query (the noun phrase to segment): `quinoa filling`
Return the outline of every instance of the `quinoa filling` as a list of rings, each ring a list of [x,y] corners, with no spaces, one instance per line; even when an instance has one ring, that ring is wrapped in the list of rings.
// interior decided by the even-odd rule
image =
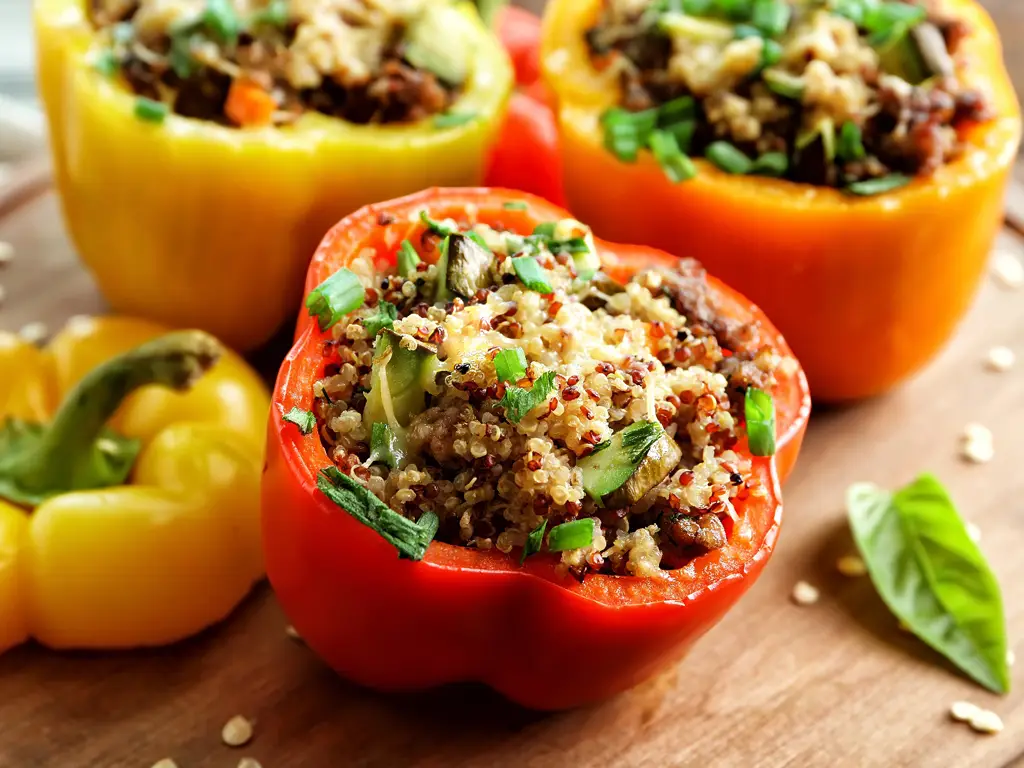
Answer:
[[[639,150],[648,147],[674,181],[684,181],[696,172],[688,157],[702,156],[729,173],[766,175],[870,196],[903,186],[915,176],[930,174],[962,153],[961,131],[967,124],[990,119],[984,96],[960,82],[956,57],[960,44],[970,31],[963,22],[943,16],[935,3],[916,0],[605,0],[595,25],[585,35],[594,66],[617,77],[621,87],[621,104],[603,117],[607,148],[626,161],[634,161]]]
[[[235,127],[289,124],[309,109],[356,124],[412,123],[447,111],[459,96],[467,76],[468,48],[446,21],[453,8],[426,0],[90,0],[90,17],[101,37],[95,66],[107,75],[119,75],[143,102],[142,116],[173,113]]]
[[[540,551],[559,552],[561,566],[580,579],[589,572],[649,577],[684,565],[697,555],[725,546],[738,501],[765,493],[744,456],[733,449],[745,432],[744,397],[772,389],[779,365],[793,365],[763,339],[758,325],[741,323],[720,313],[701,266],[683,259],[674,270],[644,270],[622,286],[600,271],[600,258],[589,229],[573,219],[541,224],[531,236],[499,230],[473,220],[432,221],[423,214],[426,227],[415,243],[405,240],[397,252],[397,270],[378,271],[375,250],[368,249],[317,291],[357,297],[346,314],[331,313],[315,294],[307,305],[332,327],[325,348],[325,375],[315,386],[312,421],[337,468],[410,521],[431,513],[438,517],[438,541],[517,554],[523,559]]]

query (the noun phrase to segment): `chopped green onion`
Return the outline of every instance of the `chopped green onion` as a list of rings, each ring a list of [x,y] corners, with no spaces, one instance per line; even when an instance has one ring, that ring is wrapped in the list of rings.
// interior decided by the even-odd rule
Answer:
[[[480,233],[473,230],[471,230],[464,233],[465,236],[487,251],[491,250],[486,241]]]
[[[754,37],[759,38],[763,36],[762,30],[750,24],[737,24],[734,29],[735,35],[735,39],[740,40],[748,39]]]
[[[746,390],[744,408],[749,447],[752,454],[756,456],[772,456],[776,450],[775,439],[776,424],[774,403],[771,395],[757,388],[751,387]]]
[[[112,50],[106,49],[98,54],[93,64],[93,69],[99,73],[106,77],[111,77],[119,70],[120,64],[120,59]]]
[[[923,5],[894,1],[865,7],[861,24],[868,32],[887,37],[894,35],[902,35],[911,27],[924,20],[927,16],[927,10]]]
[[[709,145],[705,151],[705,157],[713,164],[724,172],[732,174],[748,174],[751,170],[753,163],[743,152],[733,145],[724,141],[716,141]]]
[[[426,210],[420,210],[420,220],[431,232],[441,237],[446,237],[458,232],[457,228],[451,226],[430,218]]]
[[[836,134],[834,122],[831,118],[822,118],[811,129],[804,131],[797,135],[795,142],[795,148],[799,151],[805,150],[820,139],[822,150],[825,162],[830,164],[834,161],[836,154]]]
[[[547,518],[541,524],[531,531],[524,546],[520,561],[520,565],[524,564],[526,559],[530,556],[539,553],[542,547],[545,532],[547,524]]]
[[[833,14],[844,17],[854,22],[857,26],[861,26],[863,22],[866,9],[866,5],[864,0],[831,0],[830,7]]]
[[[435,128],[442,129],[450,128],[464,125],[477,118],[477,113],[465,113],[449,112],[436,115],[432,121]]]
[[[526,372],[527,360],[521,346],[499,351],[494,358],[495,369],[499,380],[504,383],[515,383],[522,379]]]
[[[551,294],[554,290],[550,283],[550,275],[533,257],[529,256],[513,257],[512,264],[515,272],[520,281],[529,289],[542,294]]]
[[[163,123],[169,112],[169,107],[164,103],[144,97],[138,97],[135,101],[134,113],[137,118],[144,121],[159,124]]]
[[[130,22],[121,22],[114,25],[111,29],[111,35],[114,42],[118,44],[125,45],[129,43],[134,39],[135,34],[134,25]]]
[[[789,163],[787,155],[781,152],[769,152],[763,154],[755,160],[750,173],[758,175],[780,178],[784,176],[788,169]]]
[[[528,207],[526,202],[522,201],[508,201],[503,204],[503,208],[507,210],[518,210],[520,211],[527,210]]]
[[[557,227],[557,222],[544,222],[535,226],[532,234],[535,235],[546,238],[553,238]]]
[[[203,18],[203,24],[210,32],[222,42],[231,45],[236,43],[242,29],[242,25],[231,0],[207,0]]]
[[[760,71],[768,67],[773,66],[781,60],[782,56],[782,46],[777,41],[765,38],[763,42],[761,57],[758,69]]]
[[[172,69],[177,76],[183,80],[189,78],[194,72],[196,68],[192,52],[193,35],[187,31],[181,34],[173,34],[170,39],[170,48],[168,58]]]
[[[801,77],[779,69],[766,69],[763,73],[762,78],[765,84],[772,92],[785,98],[801,101],[805,90],[805,83]]]
[[[721,14],[733,21],[746,21],[750,19],[753,11],[753,0],[715,0],[714,5],[716,10]]]
[[[689,154],[692,146],[692,141],[696,131],[697,125],[696,120],[689,120],[676,123],[663,129],[674,137],[679,148],[683,154]]]
[[[696,100],[690,96],[683,96],[664,103],[658,108],[656,124],[660,127],[665,128],[682,121],[692,121],[696,116]]]
[[[575,549],[592,546],[595,529],[594,518],[584,518],[556,526],[548,533],[548,549],[553,552]]]
[[[913,180],[905,174],[894,173],[882,177],[849,183],[844,189],[849,193],[860,196],[873,196],[889,192],[907,185]]]
[[[283,416],[284,421],[294,424],[298,427],[302,435],[308,435],[315,429],[316,423],[315,415],[310,411],[294,407]]]
[[[712,9],[715,0],[683,0],[682,5],[683,12],[689,15],[698,16],[708,15]]]
[[[682,152],[674,135],[664,130],[656,130],[650,135],[649,142],[650,149],[666,176],[672,183],[677,183],[691,179],[696,175],[696,169],[691,159]]]
[[[753,25],[770,37],[777,37],[785,33],[791,19],[791,9],[789,3],[785,0],[754,0],[751,21]]]
[[[861,128],[855,123],[847,120],[842,126],[839,133],[836,153],[839,158],[846,162],[860,160],[867,156],[863,141]]]
[[[514,386],[507,387],[504,395],[498,403],[504,408],[507,420],[514,423],[518,423],[536,407],[546,401],[554,385],[555,371],[548,371],[537,378],[529,390]]]
[[[607,111],[602,115],[601,122],[604,129],[604,142],[606,148],[624,162],[635,162],[639,149],[646,143],[648,135],[657,125],[659,110],[655,108],[633,113],[621,108],[617,107]]]
[[[395,320],[397,319],[397,309],[394,305],[387,301],[381,300],[378,304],[376,313],[364,319],[363,323],[367,333],[370,338],[374,337],[382,330],[386,328],[392,328]]]
[[[398,251],[397,260],[397,266],[399,274],[403,277],[410,278],[417,272],[417,266],[422,261],[411,242],[406,238],[401,244]]]
[[[367,465],[377,462],[381,462],[393,469],[397,469],[405,457],[404,452],[391,426],[385,422],[375,422],[372,426],[371,433],[370,454],[367,460]]]
[[[342,317],[363,305],[365,298],[365,289],[357,275],[347,268],[341,268],[315,288],[306,299],[305,305],[310,315],[317,317],[321,331],[326,331],[338,322]]]
[[[281,28],[287,27],[290,18],[289,9],[289,0],[271,0],[268,4],[254,15],[253,20],[254,24],[261,24]]]

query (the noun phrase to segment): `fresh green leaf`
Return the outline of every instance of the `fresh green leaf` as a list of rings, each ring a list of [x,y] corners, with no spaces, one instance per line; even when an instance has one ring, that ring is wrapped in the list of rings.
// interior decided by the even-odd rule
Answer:
[[[860,25],[870,33],[889,37],[896,30],[901,34],[927,17],[927,9],[922,5],[897,1],[891,1],[865,7]]]
[[[556,552],[592,546],[595,530],[595,518],[584,518],[561,524],[553,528],[548,535],[548,550]]]
[[[420,210],[420,220],[427,228],[431,232],[441,237],[446,237],[458,233],[458,229],[452,226],[433,219],[428,214],[426,210]]]
[[[762,76],[765,85],[774,93],[785,98],[797,101],[801,100],[805,90],[805,84],[803,79],[784,70],[774,69],[766,69]]]
[[[402,441],[389,424],[382,422],[375,422],[371,429],[371,441],[370,445],[371,451],[367,461],[367,465],[377,462],[384,463],[392,469],[398,468],[404,460],[405,456]]]
[[[846,186],[845,191],[858,196],[873,196],[886,193],[904,187],[912,181],[912,177],[902,174],[895,173],[884,176],[851,183]]]
[[[659,423],[648,421],[641,421],[632,423],[621,431],[621,443],[625,456],[629,463],[637,465],[646,457],[651,447],[661,436],[664,430]]]
[[[851,529],[875,588],[890,610],[922,640],[944,656],[978,683],[993,691],[1005,694],[1010,688],[1005,622],[999,585],[943,486],[934,476],[926,474],[893,493],[864,482],[848,488],[847,506]]]
[[[655,130],[649,136],[649,146],[656,160],[668,179],[674,184],[694,178],[697,172],[692,160],[682,152],[674,135],[665,130]]]
[[[514,200],[505,202],[502,207],[507,210],[511,210],[524,211],[528,209],[527,203],[523,201]]]
[[[317,480],[317,487],[330,501],[364,525],[374,530],[399,551],[400,557],[417,561],[422,560],[439,527],[439,520],[434,512],[426,512],[415,522],[393,511],[364,486],[331,466],[320,471]]]
[[[543,545],[543,540],[547,525],[547,518],[541,524],[531,531],[524,546],[520,561],[520,565],[524,564],[526,559],[531,556],[540,552]]]
[[[203,24],[215,37],[223,43],[230,45],[236,44],[242,28],[242,23],[231,0],[207,0],[203,16]]]
[[[306,300],[305,305],[310,315],[317,317],[321,331],[325,331],[334,326],[342,317],[363,305],[365,298],[365,289],[357,275],[347,268],[342,268],[329,277],[310,293]]]
[[[399,274],[403,277],[409,279],[417,272],[417,267],[421,262],[419,255],[410,241],[407,239],[402,241],[397,256],[397,265]]]
[[[855,123],[847,120],[842,126],[838,135],[836,153],[837,157],[844,162],[850,162],[860,160],[867,156],[863,141],[861,128]]]
[[[283,416],[284,421],[294,424],[299,428],[301,434],[306,435],[310,434],[316,427],[316,417],[311,411],[302,409],[298,407],[294,407]]]
[[[392,328],[394,323],[398,315],[396,306],[382,299],[378,304],[376,313],[364,319],[363,324],[368,334],[371,338],[376,336],[380,331],[386,328]]]
[[[766,38],[763,43],[760,61],[757,70],[759,72],[778,63],[782,58],[783,49],[780,43],[772,39]]]
[[[462,113],[450,112],[436,115],[433,119],[433,127],[440,129],[445,129],[464,125],[472,121],[478,117],[477,113]]]
[[[500,350],[496,355],[494,359],[495,368],[499,381],[506,383],[516,383],[526,375],[527,359],[521,346],[508,349]]]
[[[518,423],[536,407],[547,401],[554,386],[555,372],[549,371],[539,376],[530,389],[526,389],[515,386],[508,386],[499,404],[505,409],[506,418],[511,422]]]
[[[550,283],[550,275],[533,257],[529,256],[513,257],[512,262],[513,268],[518,278],[527,288],[542,294],[551,294],[554,290]]]
[[[830,0],[830,5],[832,13],[841,16],[850,20],[860,27],[863,24],[866,7],[865,0]]]
[[[770,456],[774,454],[776,449],[776,419],[773,399],[771,395],[757,388],[751,387],[746,390],[745,397],[745,416],[749,447],[752,454],[756,456]]]
[[[144,121],[159,124],[163,123],[169,113],[169,107],[165,103],[157,101],[144,97],[137,97],[135,101],[134,113],[137,118]]]
[[[754,0],[751,23],[765,34],[771,37],[778,37],[785,33],[791,19],[791,9],[787,0]]]

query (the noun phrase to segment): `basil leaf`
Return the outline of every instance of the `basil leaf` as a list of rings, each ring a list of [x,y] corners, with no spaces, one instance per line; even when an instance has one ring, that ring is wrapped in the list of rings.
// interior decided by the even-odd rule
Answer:
[[[376,336],[380,331],[386,328],[392,328],[394,322],[397,318],[397,310],[395,306],[389,302],[382,300],[378,304],[376,313],[364,319],[363,324],[368,334],[371,338]]]
[[[524,564],[528,557],[538,553],[542,548],[544,536],[548,520],[546,518],[538,527],[531,531],[524,546],[520,561],[520,565]]]
[[[507,419],[514,423],[518,423],[532,410],[546,400],[554,385],[555,371],[549,371],[540,376],[529,390],[513,386],[508,387],[500,403],[505,409]]]
[[[498,380],[504,383],[516,383],[526,374],[527,359],[521,347],[516,347],[499,351],[494,358],[494,363]]]
[[[393,429],[386,422],[376,422],[372,425],[371,440],[371,451],[367,463],[381,462],[393,469],[397,468],[404,457],[404,453]]]
[[[439,526],[439,520],[434,512],[426,512],[415,522],[393,511],[364,486],[331,466],[320,471],[317,478],[317,487],[329,500],[363,524],[373,529],[398,550],[400,557],[417,561],[422,559]]]
[[[282,418],[287,422],[295,424],[303,435],[308,435],[315,429],[316,423],[315,415],[311,411],[300,409],[302,408],[294,407]]]
[[[871,484],[858,483],[847,490],[847,507],[851,529],[874,586],[890,610],[924,641],[984,687],[1003,694],[1010,688],[1005,622],[999,585],[976,544],[972,541],[954,505],[941,483],[933,476],[926,473],[907,486],[892,493]]]

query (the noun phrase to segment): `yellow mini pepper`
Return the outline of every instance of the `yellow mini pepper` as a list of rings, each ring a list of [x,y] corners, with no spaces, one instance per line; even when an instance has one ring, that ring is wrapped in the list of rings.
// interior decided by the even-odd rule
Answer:
[[[159,125],[135,117],[136,97],[119,78],[102,75],[95,66],[102,52],[83,0],[36,0],[35,17],[39,81],[48,118],[56,174],[66,222],[75,246],[116,311],[146,317],[179,327],[200,327],[240,350],[252,348],[267,340],[297,306],[307,265],[324,232],[342,216],[370,202],[396,197],[431,185],[463,186],[481,183],[488,149],[496,136],[514,77],[507,55],[468,2],[445,9],[449,40],[470,44],[468,80],[450,112],[473,117],[462,124],[356,125],[309,111],[289,127],[234,128],[171,114]]]
[[[268,396],[262,382],[244,362],[202,331],[170,332],[147,322],[118,317],[72,323],[43,351],[8,334],[0,334],[0,652],[31,637],[53,648],[120,648],[164,644],[191,635],[225,617],[263,574],[259,532],[259,487]]]

